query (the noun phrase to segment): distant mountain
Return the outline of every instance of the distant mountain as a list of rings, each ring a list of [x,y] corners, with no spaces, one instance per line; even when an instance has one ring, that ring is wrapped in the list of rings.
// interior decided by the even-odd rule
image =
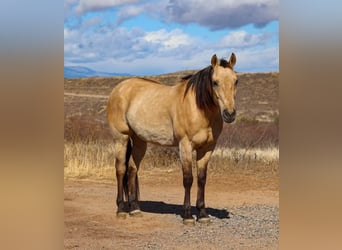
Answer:
[[[64,69],[64,78],[82,78],[97,77],[101,77],[120,76],[130,76],[130,74],[124,73],[112,73],[96,71],[86,67],[76,66],[65,66]]]

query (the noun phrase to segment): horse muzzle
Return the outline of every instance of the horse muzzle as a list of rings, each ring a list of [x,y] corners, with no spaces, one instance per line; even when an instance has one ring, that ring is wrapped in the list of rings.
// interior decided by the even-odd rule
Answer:
[[[224,121],[224,122],[229,123],[231,123],[235,121],[236,116],[236,112],[235,108],[231,114],[226,108],[225,111],[224,109],[222,113],[222,117]]]

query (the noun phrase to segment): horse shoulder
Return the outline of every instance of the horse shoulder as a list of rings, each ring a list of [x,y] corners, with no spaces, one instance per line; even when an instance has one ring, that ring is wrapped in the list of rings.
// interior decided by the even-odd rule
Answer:
[[[180,137],[187,136],[192,143],[195,148],[200,147],[207,144],[215,144],[222,130],[223,122],[221,117],[219,113],[214,113],[209,116],[203,111],[198,108],[190,91],[185,99],[177,105],[177,114],[176,118],[177,124],[176,128]]]

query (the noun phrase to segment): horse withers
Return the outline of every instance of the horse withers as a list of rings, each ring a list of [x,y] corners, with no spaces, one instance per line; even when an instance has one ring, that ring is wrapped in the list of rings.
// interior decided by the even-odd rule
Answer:
[[[204,199],[207,169],[207,165],[223,127],[223,122],[230,123],[234,121],[236,116],[235,103],[237,76],[233,69],[236,62],[236,55],[232,53],[229,60],[219,59],[214,54],[211,59],[211,65],[192,75],[184,77],[179,84],[168,86],[152,80],[134,77],[123,81],[114,88],[108,100],[107,114],[108,120],[114,139],[116,176],[117,180],[117,216],[126,216],[127,212],[124,201],[125,196],[129,206],[128,211],[130,215],[137,215],[141,214],[139,206],[139,193],[138,172],[140,163],[145,154],[148,142],[164,146],[178,146],[181,160],[183,175],[183,185],[185,190],[184,201],[184,211],[183,220],[185,224],[194,223],[194,219],[191,213],[190,190],[193,182],[192,165],[192,152],[196,149],[197,173],[198,177],[197,182],[198,188],[196,206],[199,212],[197,217],[199,222],[209,222],[210,220],[205,208],[205,203]]]

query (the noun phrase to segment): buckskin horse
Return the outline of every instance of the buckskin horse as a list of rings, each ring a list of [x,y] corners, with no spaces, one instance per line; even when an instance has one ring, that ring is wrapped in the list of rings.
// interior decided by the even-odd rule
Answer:
[[[199,213],[197,217],[199,222],[209,222],[210,219],[206,211],[204,197],[208,162],[212,154],[223,126],[223,122],[230,123],[234,121],[236,116],[235,103],[236,87],[238,80],[233,68],[236,63],[236,57],[233,52],[228,60],[218,59],[216,55],[212,56],[210,65],[194,74],[183,77],[179,84],[168,86],[155,81],[136,77],[124,80],[115,86],[109,97],[107,109],[107,116],[114,140],[116,176],[117,180],[117,216],[126,216],[124,197],[128,202],[128,211],[130,215],[140,215],[138,172],[140,163],[144,156],[147,146],[147,142],[165,146],[178,146],[183,172],[183,185],[185,190],[183,223],[187,224],[194,223],[196,219],[191,215],[190,191],[193,181],[192,166],[192,152],[196,150],[197,180],[198,185],[196,207]]]

